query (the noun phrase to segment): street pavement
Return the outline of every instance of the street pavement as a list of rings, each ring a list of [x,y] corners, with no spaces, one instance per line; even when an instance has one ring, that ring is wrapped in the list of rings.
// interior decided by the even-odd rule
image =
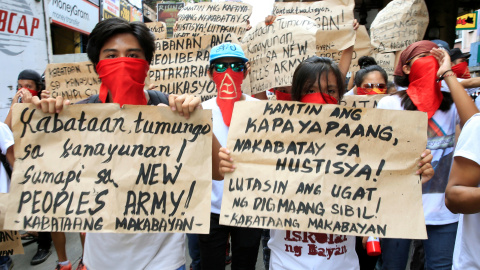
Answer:
[[[14,255],[12,256],[14,263],[13,269],[24,270],[54,270],[56,266],[57,257],[52,242],[52,249],[51,247],[52,254],[44,263],[34,266],[30,265],[30,261],[36,252],[37,248],[36,242],[24,247],[25,251],[25,255]],[[79,235],[78,233],[66,233],[66,240],[67,242],[66,247],[67,255],[69,259],[72,263],[72,269],[75,270],[80,259],[82,255],[82,248]],[[260,247],[256,266],[256,270],[264,270],[261,247]],[[192,259],[188,256],[188,248],[186,242],[186,253],[187,262],[186,264],[188,270]],[[224,269],[230,270],[231,269],[230,265]]]

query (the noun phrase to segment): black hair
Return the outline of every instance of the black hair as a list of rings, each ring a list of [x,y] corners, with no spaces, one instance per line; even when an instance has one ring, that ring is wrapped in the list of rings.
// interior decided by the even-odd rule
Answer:
[[[405,76],[394,75],[394,83],[398,86],[404,87],[408,87],[409,83],[409,78],[408,74],[403,75]]]
[[[392,95],[398,95],[401,99],[401,104],[404,109],[405,107],[405,110],[409,110],[414,111],[418,110],[416,106],[411,100],[406,91],[407,90],[401,90],[403,91],[398,91]],[[447,92],[441,91],[443,98],[439,108],[440,111],[446,112],[450,109],[453,103],[453,99],[451,95],[451,93]]]
[[[338,66],[332,59],[324,57],[313,56],[313,57],[308,58],[298,65],[294,73],[292,81],[292,101],[300,101],[303,96],[305,92],[309,90],[315,82],[316,79],[320,90],[322,94],[326,94],[325,89],[321,89],[321,81],[322,75],[325,75],[327,80],[327,86],[328,84],[328,75],[330,71],[332,71],[336,79],[339,95],[338,101],[342,100],[345,90],[345,84],[344,77],[338,67]]]
[[[40,97],[41,92],[45,89],[44,78],[44,77],[37,72],[33,70],[29,69],[25,69],[27,70],[24,70],[19,74],[17,79],[20,80],[30,80],[34,82],[35,84],[36,90],[38,94],[38,97]]]
[[[385,70],[381,67],[377,65],[372,65],[365,68],[359,70],[355,75],[354,81],[356,86],[360,88],[362,84],[365,79],[366,76],[371,72],[377,71],[380,72],[386,84],[388,81],[388,76]]]
[[[115,17],[99,22],[94,28],[89,36],[87,47],[87,53],[88,57],[95,67],[99,63],[100,50],[109,39],[116,34],[129,33],[136,37],[145,54],[146,61],[151,62],[155,49],[155,40],[153,35],[143,22],[129,22],[121,18]]]
[[[377,65],[377,63],[375,59],[373,57],[369,56],[363,56],[358,59],[358,64],[361,70],[369,66],[373,65]]]

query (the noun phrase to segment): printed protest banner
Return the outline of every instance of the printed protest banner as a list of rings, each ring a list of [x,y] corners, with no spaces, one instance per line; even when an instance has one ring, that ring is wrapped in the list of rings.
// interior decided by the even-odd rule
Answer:
[[[379,66],[380,66],[387,72],[388,78],[389,81],[393,81],[394,78],[393,75],[395,67],[395,53],[377,53],[373,55],[373,56]]]
[[[353,11],[355,5],[354,0],[327,0],[308,3],[288,2],[279,2],[274,4],[273,14],[278,16],[281,15],[290,15],[294,14],[303,15],[311,18],[318,24],[317,45],[318,56],[329,57],[338,61],[342,51],[350,46],[354,45],[355,39],[355,32],[353,29],[354,16]]]
[[[185,37],[160,40],[156,41],[156,49],[149,72],[150,82],[160,87],[155,89],[168,94],[182,94],[186,93],[201,97],[202,101],[207,100],[216,96],[216,88],[215,84],[207,75],[209,64],[210,51],[212,47],[225,42],[230,42],[237,43],[237,37],[228,32],[221,40],[217,35],[205,35],[193,37]],[[242,86],[242,91],[246,94],[250,94],[248,75]]]
[[[251,15],[252,11],[252,6],[248,4],[236,2],[219,2],[211,3],[203,2],[201,3],[189,4],[182,9],[178,14],[177,29],[174,33],[174,37],[196,36],[206,34],[215,34],[224,35],[228,33],[232,33],[239,37],[242,37],[246,31],[248,23],[247,21]]]
[[[173,37],[173,29],[176,22],[178,13],[185,5],[185,3],[181,2],[180,3],[172,2],[166,2],[164,3],[157,3],[157,20],[163,22],[165,22],[167,27],[167,37],[169,38]]]
[[[393,0],[383,9],[378,13],[371,25],[370,30],[371,40],[372,44],[382,52],[392,52],[402,50],[414,42],[422,40],[425,34],[429,19],[427,7],[423,0]]]
[[[323,233],[386,237],[391,238],[423,239],[427,238],[422,203],[421,177],[415,175],[419,159],[426,146],[427,116],[423,112],[381,110],[292,102],[240,102],[235,106],[227,143],[236,167],[235,172],[226,174],[220,218],[220,224],[234,226],[317,232]]]
[[[358,71],[360,68],[358,64],[358,60],[363,56],[371,56],[373,53],[373,46],[371,45],[370,38],[367,31],[365,26],[364,25],[360,25],[358,29],[356,31],[356,36],[352,58],[350,67],[349,71],[352,72]]]
[[[376,94],[378,95],[345,95],[340,102],[340,105],[347,107],[360,108],[376,108],[378,103],[383,97],[388,96],[386,95]]]
[[[315,36],[317,29],[317,24],[312,20],[307,17],[298,15],[278,17],[273,24],[267,25],[263,22],[258,23],[255,28],[248,31],[242,41],[242,47],[247,57],[250,61],[251,70],[250,73],[250,86],[253,94],[259,93],[275,87],[291,85],[293,74],[297,66],[304,60],[315,55],[316,50],[315,43]]]
[[[16,161],[11,184],[11,194],[4,228],[19,230],[79,232],[118,232],[127,233],[150,232],[177,232],[208,233],[210,216],[212,122],[210,111],[195,111],[188,120],[171,111],[168,107],[148,106],[125,106],[120,109],[117,104],[92,104],[67,106],[60,114],[44,114],[31,105],[20,104],[14,108],[13,128],[14,132]]]
[[[11,231],[3,230],[3,226],[5,218],[6,209],[6,205],[8,202],[9,194],[5,193],[0,193],[0,256],[6,256],[20,254],[24,254],[24,250],[19,233],[16,231]]]
[[[51,98],[56,98],[57,96],[61,96],[66,99],[68,99],[73,103],[81,100],[93,95],[98,94],[100,87],[101,81],[94,69],[93,64],[89,61],[85,62],[52,64],[48,64],[45,73],[45,78],[46,90],[50,91]]]
[[[167,31],[166,24],[163,22],[147,22],[149,23],[145,23],[145,24],[150,30],[154,35],[156,40],[163,39],[165,39],[167,36]]]

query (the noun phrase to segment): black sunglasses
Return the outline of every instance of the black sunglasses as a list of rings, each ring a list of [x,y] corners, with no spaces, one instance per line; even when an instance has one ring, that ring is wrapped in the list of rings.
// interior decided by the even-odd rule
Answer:
[[[371,89],[375,88],[380,89],[386,89],[386,84],[380,84],[382,83],[378,84],[368,83],[367,84],[363,84],[362,87],[366,89]]]
[[[245,63],[241,62],[227,63],[218,62],[213,64],[213,67],[216,72],[221,72],[219,73],[225,72],[228,68],[229,67],[235,72],[243,72],[245,68]]]

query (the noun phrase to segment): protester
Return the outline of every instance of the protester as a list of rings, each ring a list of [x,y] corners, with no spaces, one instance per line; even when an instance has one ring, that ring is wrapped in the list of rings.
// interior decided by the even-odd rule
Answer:
[[[377,108],[399,110],[419,110],[427,113],[428,119],[428,141],[427,148],[432,150],[433,159],[432,164],[435,170],[433,178],[426,184],[423,178],[423,203],[428,239],[423,241],[425,252],[425,269],[451,269],[453,249],[457,227],[458,216],[452,213],[445,207],[444,194],[451,164],[455,137],[455,128],[457,124],[463,125],[472,115],[478,111],[472,101],[458,81],[451,69],[451,62],[448,53],[431,41],[419,41],[410,45],[401,53],[399,62],[394,73],[395,84],[408,89],[397,92],[395,95],[385,97],[379,101]],[[382,239],[383,269],[404,269],[407,263],[410,240],[406,239]],[[440,86],[437,79],[444,80],[450,89],[450,93],[440,91]]]
[[[467,122],[462,130],[456,146],[450,177],[445,194],[445,202],[447,207],[454,213],[461,213],[458,227],[457,236],[455,243],[452,269],[459,270],[480,269],[480,259],[478,255],[478,251],[480,247],[480,234],[478,229],[480,224],[480,142],[478,139],[480,127],[480,114],[476,114]]]
[[[11,128],[12,114],[12,109],[14,104],[21,103],[30,103],[33,96],[40,97],[43,88],[42,84],[42,80],[40,74],[35,71],[30,69],[26,69],[21,72],[18,76],[17,81],[17,93],[13,96],[11,106],[8,114],[4,122]]]
[[[41,76],[38,72],[30,69],[27,69],[20,72],[17,79],[17,91],[12,99],[12,103],[8,114],[5,120],[5,124],[11,129],[12,113],[13,106],[18,103],[30,103],[33,96],[40,97],[43,92],[44,86]],[[27,232],[21,235],[21,239],[36,239],[37,245],[37,251],[31,260],[31,265],[35,265],[43,263],[52,253],[50,249],[52,240],[51,236],[49,232]]]
[[[459,48],[450,49],[448,43],[442,40],[432,40],[438,47],[443,49],[447,51],[451,57],[452,65],[452,71],[456,73],[457,79],[460,83],[470,95],[479,91],[480,91],[480,77],[472,78],[469,71],[468,66],[468,58],[470,57],[470,53],[463,53]],[[445,81],[442,81],[441,90],[445,92],[449,91]]]
[[[200,99],[189,95],[167,95],[157,91],[144,91],[144,83],[149,65],[154,53],[154,38],[147,27],[141,22],[131,22],[118,18],[111,18],[98,23],[90,34],[87,49],[87,55],[94,65],[99,76],[102,80],[99,95],[92,96],[79,103],[112,103],[142,105],[164,104],[169,106],[180,114],[188,118],[200,103]],[[110,233],[88,233],[85,240],[84,263],[88,269],[110,269],[114,268],[125,269],[185,269],[185,238],[183,233],[158,233],[154,234],[144,233],[132,234]],[[34,97],[32,102],[45,113],[61,113],[63,106],[71,103],[59,96],[55,99],[51,98],[40,100]],[[213,158],[214,169],[213,173],[214,179],[218,179],[218,159]],[[217,142],[214,138],[212,152],[216,149]]]
[[[450,51],[450,55],[452,64],[452,71],[456,74],[457,78],[467,79],[471,78],[471,76],[468,67],[468,60],[471,55],[470,53],[463,53],[459,48],[455,48]]]
[[[359,95],[364,95],[387,94],[387,88],[388,76],[385,70],[381,67],[377,65],[371,65],[367,67],[359,70],[356,74],[355,78],[356,94]]]
[[[360,69],[361,70],[366,68],[369,66],[373,65],[377,65],[377,63],[375,59],[373,57],[369,56],[363,56],[359,58],[357,62]],[[356,94],[356,90],[354,86],[355,81],[356,73],[352,72],[352,76],[350,78],[348,82],[347,89],[349,89],[351,90],[344,95],[349,95],[350,92],[352,92]]]
[[[235,102],[244,101],[251,101],[255,99],[242,93],[241,86],[243,81],[247,75],[247,71],[246,64],[248,60],[240,46],[232,43],[223,43],[212,48],[210,54],[210,66],[208,71],[208,75],[215,83],[217,91],[217,97],[206,101],[202,103],[203,109],[212,109],[213,125],[213,131],[222,146],[226,146],[228,132]],[[210,233],[205,235],[202,234],[198,235],[200,244],[201,262],[202,269],[225,269],[225,252],[227,245],[229,234],[231,238],[232,262],[232,269],[254,269],[257,258],[261,233],[261,229],[257,229],[226,226],[219,224],[219,217],[223,193],[223,181],[214,181],[212,184],[212,197],[210,227]]]
[[[299,254],[289,252],[285,250],[285,245],[288,238],[292,233],[303,233],[297,232],[278,230],[270,230],[271,237],[268,245],[271,249],[270,258],[270,268],[274,270],[277,269],[359,269],[359,262],[355,250],[355,236],[332,235],[334,244],[329,244],[329,241],[323,241],[317,237],[324,239],[329,235],[322,234],[318,234],[314,237],[317,241],[315,244],[319,250],[325,250],[338,247],[339,243],[347,248],[345,253],[332,256],[328,258],[316,255],[309,255],[306,251]],[[315,56],[307,59],[296,68],[293,78],[292,85],[292,100],[308,103],[327,104],[338,104],[344,93],[344,84],[343,75],[338,67],[331,59]],[[430,161],[432,157],[428,149],[422,155],[417,174],[420,174],[427,180],[433,176],[433,171],[431,167]],[[230,153],[228,149],[222,147],[219,152],[221,173],[232,172],[235,170],[234,160],[230,157]],[[309,250],[309,241],[305,242],[299,241],[295,243],[303,250]]]

